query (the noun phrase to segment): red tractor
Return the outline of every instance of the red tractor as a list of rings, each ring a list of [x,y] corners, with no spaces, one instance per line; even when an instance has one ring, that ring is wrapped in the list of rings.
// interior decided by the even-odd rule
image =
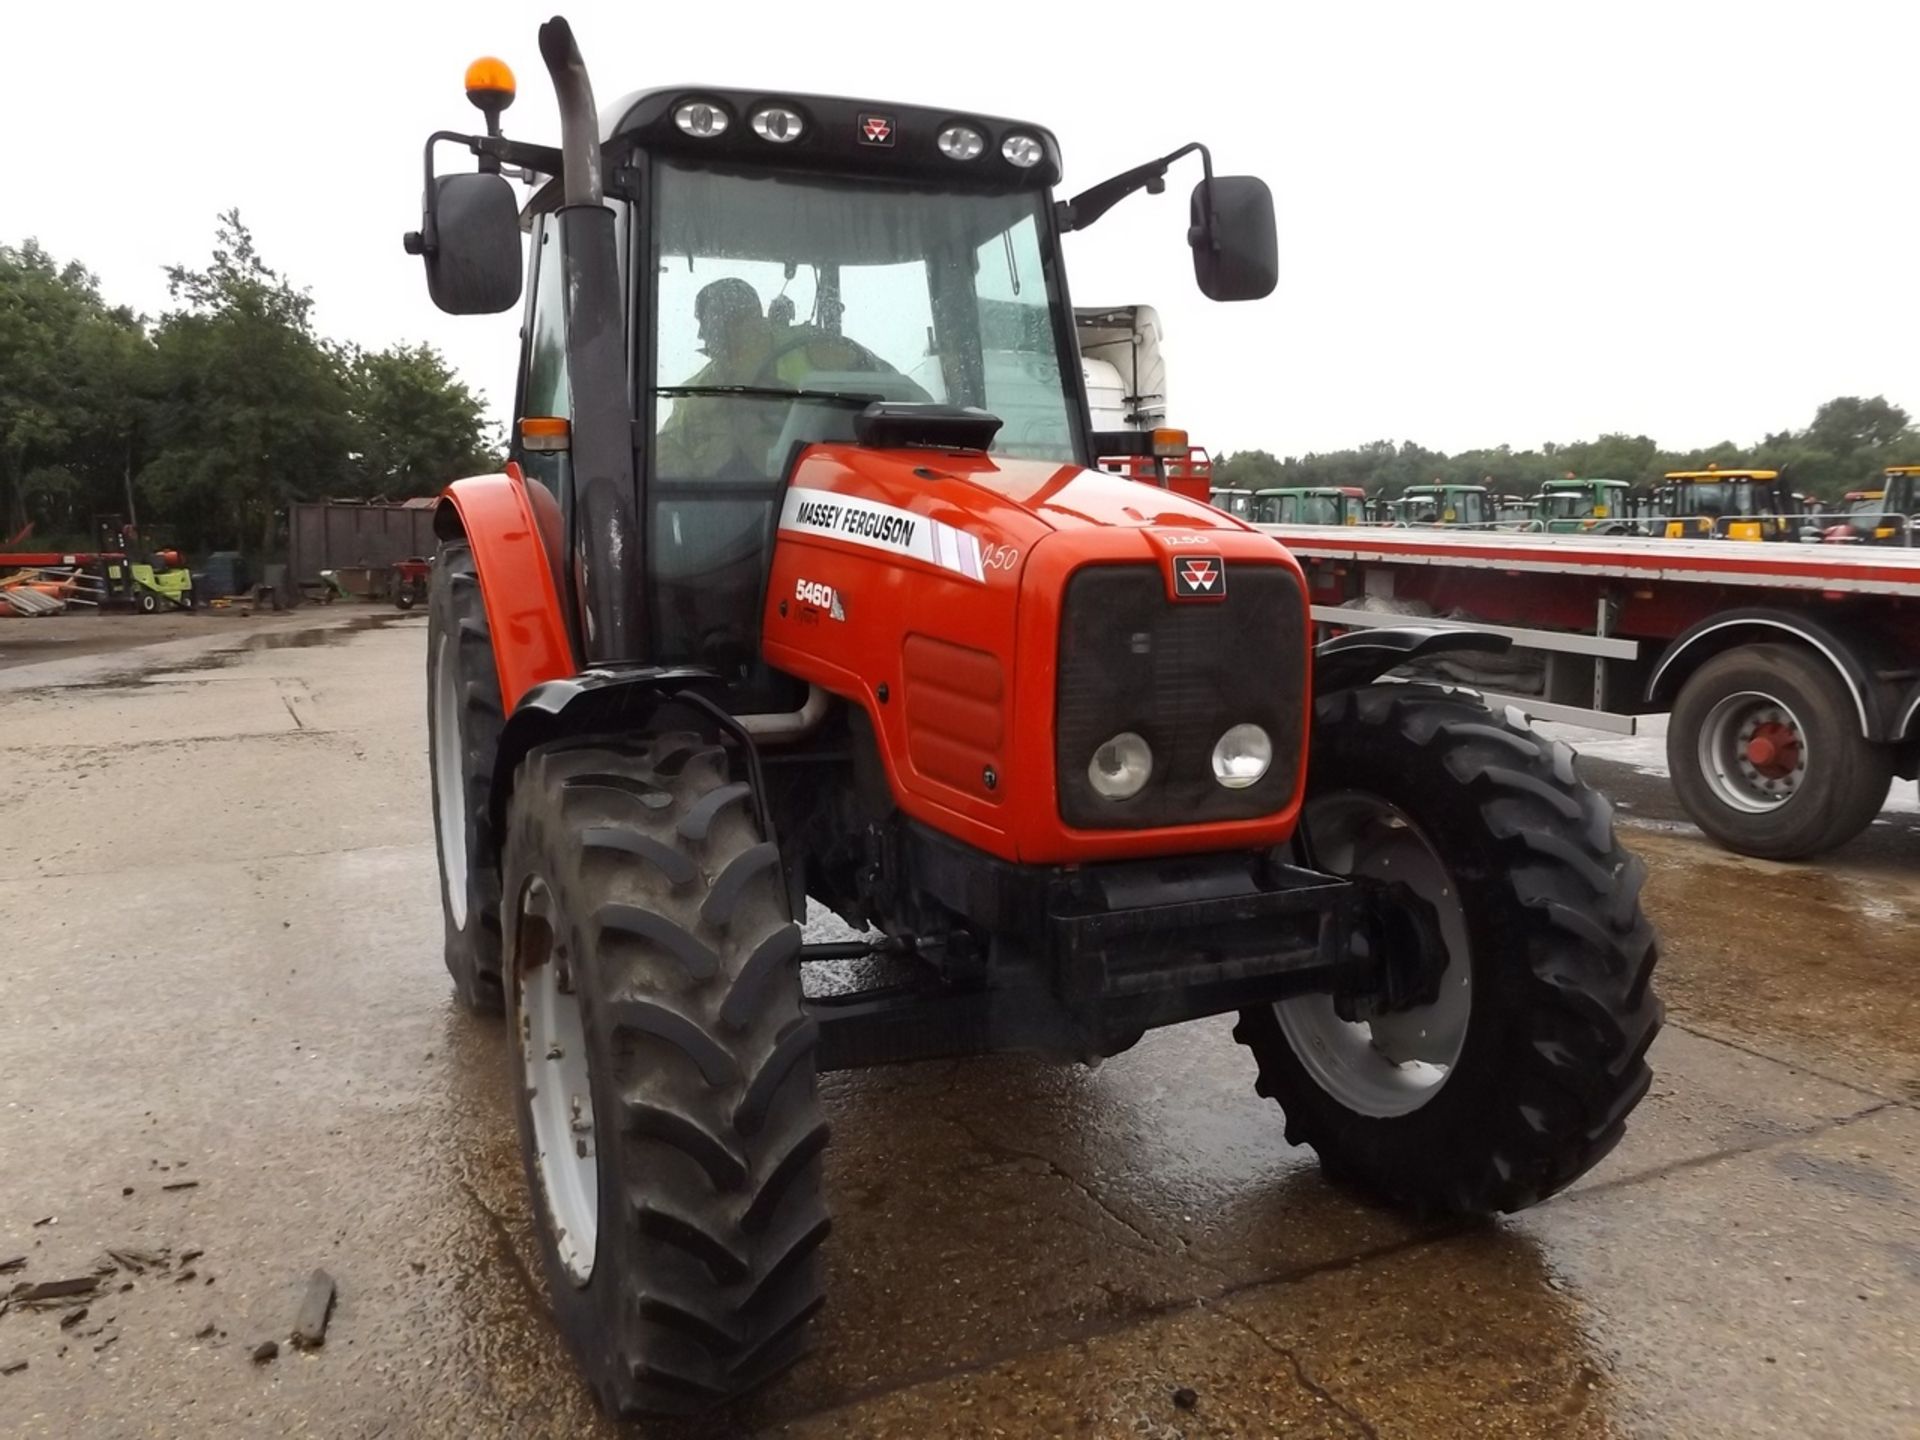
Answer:
[[[1199,289],[1217,301],[1263,298],[1277,281],[1272,197],[1259,179],[1218,176],[1195,144],[1060,200],[1061,154],[1047,129],[957,109],[707,87],[646,91],[599,111],[569,26],[556,18],[539,35],[562,115],[557,149],[500,134],[512,76],[496,61],[468,72],[487,132],[429,140],[424,225],[407,239],[442,310],[499,313],[527,294],[511,465],[447,488],[429,594],[428,721],[448,966],[465,1005],[506,1015],[531,1206],[559,1323],[603,1403],[619,1415],[695,1409],[729,1400],[795,1361],[822,1297],[824,1070],[1018,1049],[1074,1061],[1118,1054],[1153,1028],[1236,1011],[1257,1088],[1341,1181],[1419,1212],[1513,1211],[1562,1188],[1607,1154],[1650,1082],[1644,1054],[1660,1023],[1639,866],[1616,845],[1607,802],[1577,781],[1570,753],[1459,691],[1377,678],[1443,648],[1504,645],[1498,637],[1406,628],[1340,636],[1315,648],[1301,568],[1271,537],[1207,505],[1093,468],[1136,440],[1091,432],[1060,244],[1196,151],[1205,167],[1186,214]],[[886,982],[852,994],[808,995],[807,964],[870,955]],[[808,897],[867,935],[856,943],[808,943]],[[478,173],[434,174],[436,142],[477,154]],[[503,169],[551,177],[522,209]]]

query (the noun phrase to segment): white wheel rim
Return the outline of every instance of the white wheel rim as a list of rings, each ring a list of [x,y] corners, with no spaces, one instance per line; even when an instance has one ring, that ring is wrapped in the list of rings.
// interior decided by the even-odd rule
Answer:
[[[1718,800],[1731,808],[1749,814],[1768,813],[1786,804],[1799,791],[1808,770],[1809,748],[1805,730],[1790,707],[1776,697],[1760,691],[1744,691],[1722,698],[1708,713],[1698,738],[1699,771]],[[1773,753],[1763,758],[1755,755],[1756,740],[1764,740]]]
[[[1318,864],[1330,873],[1403,883],[1434,908],[1449,959],[1434,1003],[1355,1022],[1341,1018],[1330,995],[1312,994],[1274,1004],[1275,1017],[1292,1051],[1320,1088],[1348,1109],[1376,1119],[1408,1115],[1430,1102],[1442,1087],[1463,1050],[1471,1013],[1472,971],[1466,918],[1450,871],[1436,849],[1405,814],[1382,797],[1347,790],[1309,800],[1305,816]]]
[[[523,1078],[530,1117],[539,1186],[561,1264],[575,1285],[586,1285],[594,1271],[598,1215],[598,1168],[587,1044],[583,1018],[567,947],[554,937],[565,933],[545,884],[536,878],[527,881],[514,917],[514,969]]]
[[[468,909],[468,859],[466,851],[466,793],[462,762],[463,750],[459,726],[460,690],[455,636],[443,634],[437,640],[434,658],[434,708],[432,746],[433,781],[438,803],[441,874],[448,909],[456,929],[465,927]]]

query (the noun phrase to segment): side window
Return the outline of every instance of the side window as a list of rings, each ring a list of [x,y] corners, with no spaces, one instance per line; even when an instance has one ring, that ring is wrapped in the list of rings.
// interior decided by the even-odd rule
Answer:
[[[527,349],[527,369],[522,408],[523,416],[570,417],[571,407],[567,369],[562,254],[557,232],[545,223],[540,228],[540,247]]]
[[[1052,328],[1053,322],[1037,224],[1031,214],[976,249],[974,266],[984,353],[985,408],[1002,418],[1003,426],[994,450],[1028,458],[1062,457],[1071,453],[1071,439],[1061,398],[1062,382]]]

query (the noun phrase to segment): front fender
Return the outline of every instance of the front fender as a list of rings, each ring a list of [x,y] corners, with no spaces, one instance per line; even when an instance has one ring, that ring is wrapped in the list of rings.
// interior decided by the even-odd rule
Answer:
[[[1512,646],[1509,636],[1471,629],[1433,626],[1400,627],[1352,630],[1319,643],[1315,648],[1313,687],[1316,697],[1364,684],[1412,660],[1442,653],[1465,651],[1502,654]]]
[[[699,712],[689,729],[720,728],[737,734],[750,756],[756,752],[737,722],[702,692],[717,696],[724,691],[724,679],[712,670],[695,667],[666,668],[634,665],[600,668],[534,684],[511,709],[498,744],[490,792],[490,804],[496,834],[504,834],[505,811],[518,765],[535,746],[574,735],[628,733],[645,729],[662,707],[676,702]],[[764,804],[764,789],[756,783],[756,802]]]
[[[542,489],[541,496],[553,510],[544,528],[528,485],[515,466],[505,473],[458,480],[447,487],[435,516],[435,533],[444,540],[464,536],[470,545],[481,588],[504,705],[510,714],[523,695],[540,683],[574,674],[579,668],[560,603],[550,547],[558,536],[543,536],[543,529],[557,530],[558,508]]]

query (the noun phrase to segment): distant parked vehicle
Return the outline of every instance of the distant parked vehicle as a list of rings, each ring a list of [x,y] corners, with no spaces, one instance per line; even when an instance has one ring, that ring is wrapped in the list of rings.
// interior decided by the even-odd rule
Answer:
[[[1568,477],[1550,480],[1534,498],[1536,527],[1551,533],[1587,533],[1624,534],[1632,532],[1624,501],[1630,487],[1624,480]]]

